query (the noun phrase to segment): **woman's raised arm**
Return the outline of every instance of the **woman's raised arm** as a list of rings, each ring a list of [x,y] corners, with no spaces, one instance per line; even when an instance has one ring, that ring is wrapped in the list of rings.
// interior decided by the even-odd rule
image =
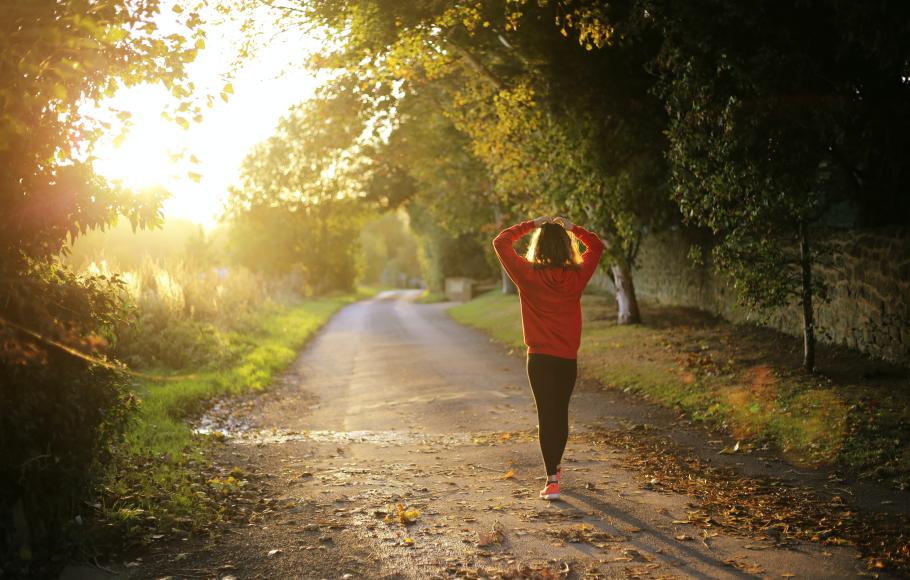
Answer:
[[[514,243],[519,239],[536,228],[550,220],[549,216],[543,216],[532,220],[528,220],[512,226],[499,233],[493,241],[494,250],[500,262],[514,283],[519,286],[526,276],[527,271],[531,268],[531,264],[514,250]]]

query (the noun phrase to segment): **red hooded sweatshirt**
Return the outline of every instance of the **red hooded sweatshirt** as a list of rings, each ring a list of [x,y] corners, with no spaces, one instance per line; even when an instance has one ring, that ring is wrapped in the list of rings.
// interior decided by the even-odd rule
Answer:
[[[579,348],[582,324],[580,300],[581,294],[595,271],[605,246],[595,234],[575,225],[571,231],[586,247],[581,268],[577,270],[569,268],[536,268],[527,260],[516,252],[513,245],[520,238],[536,228],[534,221],[526,221],[503,230],[493,241],[494,249],[500,261],[519,291],[524,342],[528,348],[528,353],[539,353],[575,360]]]

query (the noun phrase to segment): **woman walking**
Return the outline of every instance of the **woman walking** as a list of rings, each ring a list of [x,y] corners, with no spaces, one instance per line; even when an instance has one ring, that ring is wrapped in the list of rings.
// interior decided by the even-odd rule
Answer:
[[[554,500],[560,498],[561,461],[568,437],[568,409],[577,374],[577,351],[579,347],[582,323],[580,297],[596,268],[605,246],[597,236],[564,218],[546,216],[517,224],[502,231],[493,241],[495,251],[502,265],[519,291],[524,342],[527,346],[527,373],[538,413],[539,441],[548,480],[540,495],[541,499]],[[516,241],[533,231],[526,257],[519,256],[513,246]],[[577,239],[587,247],[584,255],[579,255]]]

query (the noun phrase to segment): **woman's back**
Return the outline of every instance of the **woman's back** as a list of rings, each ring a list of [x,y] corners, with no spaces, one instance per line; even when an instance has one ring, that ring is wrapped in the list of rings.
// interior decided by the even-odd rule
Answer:
[[[503,266],[519,290],[524,340],[529,352],[575,359],[580,342],[581,324],[580,296],[593,274],[604,249],[603,244],[596,235],[576,225],[571,230],[586,247],[579,265],[541,267],[518,255],[513,246],[516,241],[536,227],[534,221],[526,221],[504,230],[493,241],[494,248]]]

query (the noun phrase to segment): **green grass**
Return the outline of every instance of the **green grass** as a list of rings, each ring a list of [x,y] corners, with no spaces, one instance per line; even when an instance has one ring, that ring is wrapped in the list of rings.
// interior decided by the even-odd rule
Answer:
[[[443,293],[439,292],[431,292],[426,288],[418,297],[416,300],[417,303],[428,304],[438,303],[447,301],[448,299]]]
[[[287,306],[264,309],[248,325],[241,339],[247,347],[232,365],[222,368],[202,368],[193,373],[165,380],[144,380],[135,387],[141,404],[105,480],[103,510],[108,521],[120,524],[119,529],[132,537],[135,531],[149,533],[177,526],[201,527],[217,517],[215,504],[210,498],[212,487],[200,473],[199,467],[206,462],[206,446],[213,438],[193,433],[190,420],[201,413],[213,399],[260,391],[269,387],[274,377],[290,365],[309,339],[342,307],[354,301],[374,294],[379,289],[363,288],[354,293],[303,301]]]
[[[514,347],[524,347],[520,317],[520,309],[518,300],[515,295],[506,295],[499,291],[494,290],[486,293],[472,300],[453,307],[447,310],[450,317],[462,324],[477,328],[489,334],[497,341],[507,346]]]
[[[585,320],[579,358],[581,376],[591,378],[608,387],[632,391],[653,402],[680,409],[694,419],[704,421],[724,429],[745,442],[774,444],[798,464],[836,463],[856,473],[894,478],[899,487],[906,485],[910,471],[910,452],[906,452],[904,443],[910,435],[910,407],[907,395],[883,405],[882,386],[850,381],[825,380],[782,365],[771,355],[749,351],[749,363],[736,361],[734,344],[742,347],[749,331],[745,327],[716,322],[705,324],[679,316],[678,309],[646,305],[645,325],[623,326],[615,324],[615,306],[610,296],[585,295],[582,300]],[[454,320],[487,332],[494,340],[511,347],[523,347],[518,297],[492,292],[447,310]]]

